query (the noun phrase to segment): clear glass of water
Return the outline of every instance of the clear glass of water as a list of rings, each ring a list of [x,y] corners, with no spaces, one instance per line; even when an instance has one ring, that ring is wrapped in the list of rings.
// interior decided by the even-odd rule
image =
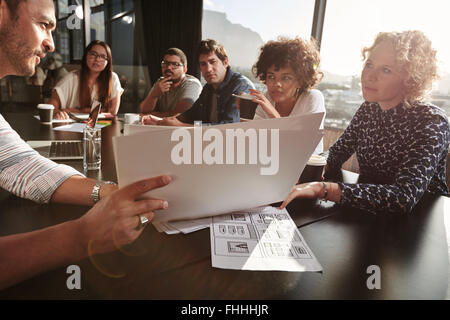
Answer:
[[[100,169],[101,163],[101,129],[95,128],[91,128],[86,126],[83,132],[83,149],[84,153],[83,162],[83,166],[85,171],[90,170],[96,170]]]

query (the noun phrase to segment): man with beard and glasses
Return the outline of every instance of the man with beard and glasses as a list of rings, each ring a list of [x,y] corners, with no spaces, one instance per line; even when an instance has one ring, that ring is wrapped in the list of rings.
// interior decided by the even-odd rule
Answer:
[[[148,113],[160,117],[167,117],[179,114],[189,109],[197,99],[202,89],[200,81],[196,78],[190,75],[186,74],[187,70],[187,61],[186,56],[183,51],[177,48],[170,48],[165,53],[161,64],[162,76],[154,85],[146,98],[141,104],[141,113]]]
[[[115,250],[135,240],[142,232],[143,228],[152,218],[155,210],[168,208],[167,202],[162,200],[136,200],[147,191],[167,185],[171,181],[169,176],[161,176],[141,181],[119,189],[112,183],[106,183],[86,178],[71,167],[53,162],[41,156],[19,137],[19,136],[0,114],[0,191],[6,190],[20,197],[29,199],[39,203],[58,202],[93,206],[88,212],[79,218],[34,231],[0,237],[0,290],[51,269],[72,264],[86,258],[91,254],[103,253]],[[56,24],[55,10],[53,0],[0,0],[0,79],[8,75],[28,76],[33,74],[36,66],[47,52],[55,51],[52,34]],[[8,211],[15,210],[9,206]]]

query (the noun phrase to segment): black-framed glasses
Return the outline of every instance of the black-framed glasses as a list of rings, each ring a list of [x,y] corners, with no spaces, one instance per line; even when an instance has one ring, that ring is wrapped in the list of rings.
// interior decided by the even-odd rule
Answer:
[[[172,62],[163,60],[161,63],[161,67],[169,67],[171,66],[175,68],[182,67],[183,65],[182,63],[178,62]]]
[[[90,51],[89,50],[88,55],[94,58],[94,59],[98,59],[97,58],[101,60],[102,61],[107,61],[108,59],[108,57],[102,54],[98,54],[98,53],[94,51]]]

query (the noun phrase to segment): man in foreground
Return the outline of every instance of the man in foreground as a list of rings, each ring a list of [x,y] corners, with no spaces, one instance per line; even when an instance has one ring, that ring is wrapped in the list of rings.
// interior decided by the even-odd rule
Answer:
[[[141,233],[143,228],[154,215],[154,210],[167,208],[168,204],[162,200],[135,200],[143,193],[170,183],[170,177],[166,176],[157,177],[137,182],[119,190],[115,184],[103,184],[92,179],[88,179],[72,168],[64,165],[59,165],[39,155],[27,145],[0,115],[0,187],[9,191],[18,196],[42,203],[55,202],[91,205],[98,201],[87,213],[78,219],[31,232],[0,237],[0,290],[48,270],[75,262],[88,257],[88,245],[92,254],[112,251],[135,240]],[[46,53],[55,51],[51,32],[55,29],[56,21],[53,0],[0,0],[0,78],[10,75],[28,76],[33,74],[36,66]]]

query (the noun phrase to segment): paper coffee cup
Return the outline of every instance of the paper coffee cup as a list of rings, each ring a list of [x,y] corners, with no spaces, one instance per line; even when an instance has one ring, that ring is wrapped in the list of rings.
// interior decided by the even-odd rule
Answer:
[[[234,96],[240,99],[239,103],[240,107],[240,117],[246,119],[253,119],[258,104],[252,101],[255,97],[247,93],[243,93],[240,95],[236,95]]]
[[[323,170],[326,164],[326,158],[322,156],[318,155],[312,155],[308,161],[300,177],[299,182],[300,183],[304,183],[316,181],[322,181],[322,178]]]
[[[44,124],[52,124],[54,106],[50,104],[38,104],[37,108],[38,108],[39,115],[41,123]]]

